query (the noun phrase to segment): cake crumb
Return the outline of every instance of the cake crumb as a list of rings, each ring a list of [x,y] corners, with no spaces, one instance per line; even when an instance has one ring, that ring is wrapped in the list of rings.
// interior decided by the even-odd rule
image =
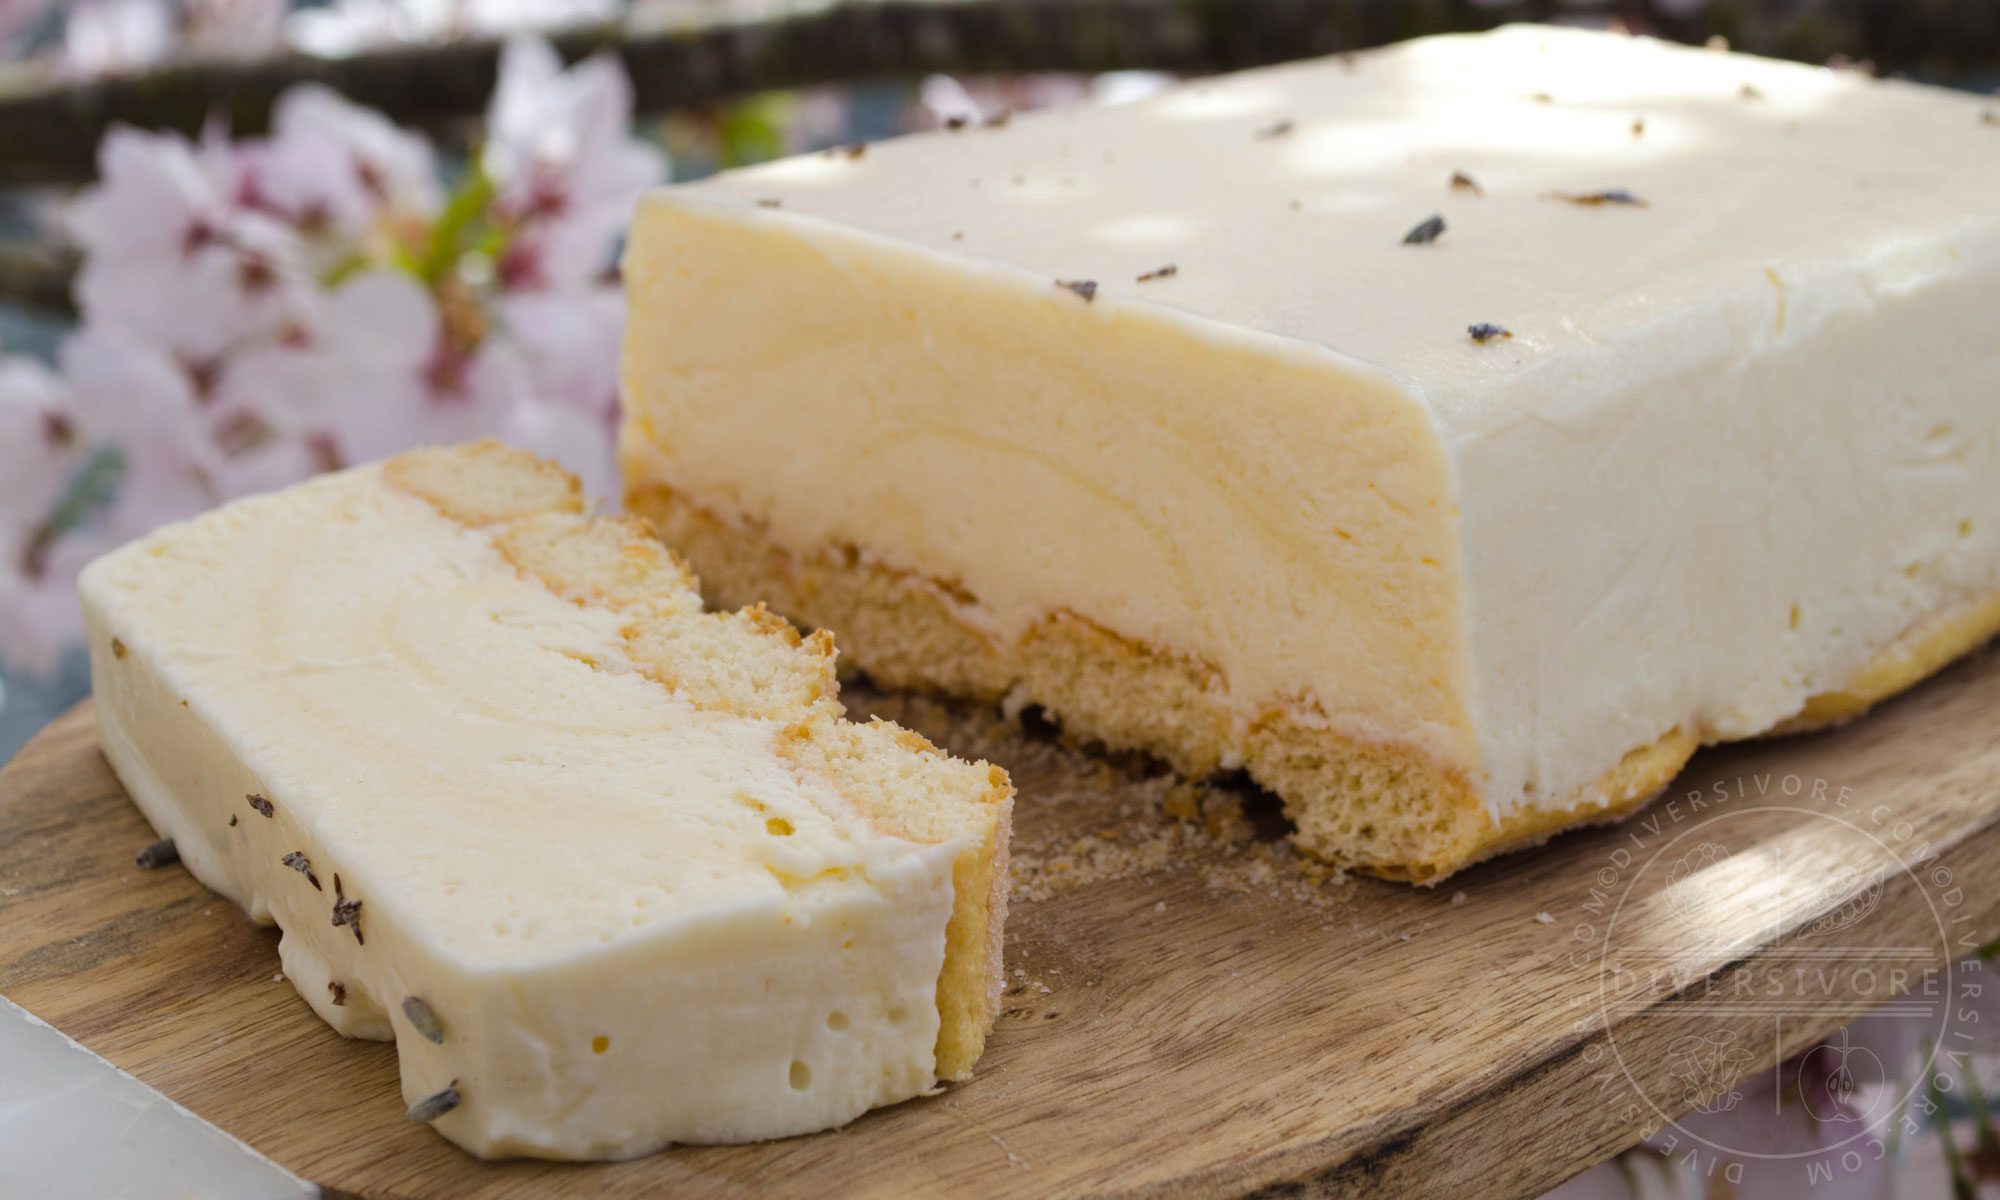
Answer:
[[[1468,898],[1466,893],[1462,891],[1458,891],[1453,893],[1449,900],[1452,905],[1462,905],[1466,903]]]
[[[1275,817],[1254,818],[1244,809],[1258,794],[1227,782],[1188,781],[1137,755],[1104,756],[1042,731],[1023,693],[1010,694],[1013,721],[1001,720],[991,706],[957,703],[911,693],[873,693],[858,687],[842,692],[854,716],[891,719],[965,758],[982,758],[1008,769],[1024,797],[1053,811],[1079,814],[1048,833],[1028,837],[1017,831],[1010,855],[1013,900],[1025,903],[1044,901],[1080,888],[1174,871],[1194,873],[1209,891],[1250,894],[1303,905],[1326,915],[1345,905],[1349,878],[1344,870],[1304,855],[1288,841]],[[1155,899],[1152,912],[1164,915],[1167,901]],[[1020,947],[1010,947],[1011,960],[1026,961]]]
[[[1544,925],[1554,925],[1556,918],[1547,912],[1543,911],[1537,913],[1534,918],[1537,923]]]

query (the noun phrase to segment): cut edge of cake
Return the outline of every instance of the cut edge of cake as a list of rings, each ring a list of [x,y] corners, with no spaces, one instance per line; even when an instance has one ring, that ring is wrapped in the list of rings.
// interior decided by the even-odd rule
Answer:
[[[1013,788],[1003,768],[956,759],[913,732],[883,720],[851,722],[839,700],[834,636],[823,628],[805,636],[758,600],[718,611],[699,611],[700,582],[681,556],[663,544],[659,530],[643,516],[610,517],[588,513],[578,481],[558,466],[493,440],[457,447],[408,451],[383,463],[384,480],[426,500],[461,525],[492,528],[497,546],[518,569],[573,602],[611,607],[631,616],[624,640],[639,671],[698,707],[788,722],[779,745],[794,770],[827,783],[883,833],[926,844],[966,838],[953,867],[954,898],[936,996],[940,1018],[935,1073],[943,1080],[969,1079],[992,1025],[1001,992]]]
[[[996,703],[1011,694],[1027,694],[1075,737],[1156,756],[1183,775],[1199,778],[1236,764],[1282,799],[1301,848],[1338,865],[1394,880],[1431,885],[1485,858],[1541,843],[1568,829],[1617,821],[1658,797],[1704,741],[1679,726],[1650,744],[1633,748],[1603,776],[1558,804],[1521,806],[1496,819],[1460,772],[1393,743],[1362,741],[1338,732],[1311,708],[1270,707],[1240,746],[1233,744],[1220,674],[1203,663],[1117,635],[1071,613],[1052,613],[1012,647],[1004,648],[953,611],[968,598],[960,587],[868,561],[851,547],[819,547],[797,554],[758,529],[739,527],[661,483],[640,480],[628,486],[626,505],[652,522],[697,565],[710,603],[728,606],[750,595],[766,597],[795,619],[838,627],[853,661],[883,687],[932,690]],[[1840,724],[1928,677],[2000,633],[2000,593],[1923,621],[1878,653],[1842,687],[1813,696],[1795,717],[1757,736],[1774,736]]]

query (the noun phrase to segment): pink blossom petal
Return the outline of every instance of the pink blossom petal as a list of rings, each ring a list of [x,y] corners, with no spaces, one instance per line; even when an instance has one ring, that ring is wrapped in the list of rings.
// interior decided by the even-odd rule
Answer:
[[[280,44],[281,19],[289,5],[289,0],[186,0],[181,15],[182,38],[185,50],[190,56],[243,59],[261,57],[273,52]]]
[[[200,154],[182,137],[114,129],[100,148],[101,180],[70,211],[69,224],[86,254],[74,288],[86,324],[152,345],[201,367],[246,339],[256,338],[290,321],[313,283],[298,236],[281,222],[231,205],[217,176],[240,165],[209,145]]]
[[[75,417],[65,384],[39,363],[24,358],[0,359],[0,558],[14,558],[21,552],[27,533],[53,509],[77,460]]]
[[[623,335],[625,307],[622,291],[614,286],[598,286],[572,292],[517,293],[501,296],[495,307],[505,333],[519,345],[534,381],[537,400],[607,420],[615,416],[618,403],[618,358]]]
[[[610,253],[639,194],[665,176],[666,162],[660,151],[630,137],[632,97],[629,81],[617,59],[604,53],[564,69],[553,48],[539,39],[517,36],[504,46],[499,79],[489,110],[489,140],[481,162],[496,187],[495,210],[519,224],[540,250],[538,285],[561,288],[594,281],[609,267]]]
[[[68,76],[83,78],[130,72],[165,60],[173,51],[176,38],[172,11],[164,0],[73,0],[68,10],[59,70]]]
[[[276,105],[263,189],[271,204],[297,221],[321,220],[347,238],[361,238],[386,217],[398,214],[429,220],[441,205],[433,151],[427,140],[397,126],[377,112],[352,104],[330,89],[315,84],[289,88]]]
[[[616,509],[620,483],[615,451],[615,437],[611,426],[572,409],[529,401],[517,404],[492,432],[502,440],[556,461],[580,479],[588,496],[607,501]]]

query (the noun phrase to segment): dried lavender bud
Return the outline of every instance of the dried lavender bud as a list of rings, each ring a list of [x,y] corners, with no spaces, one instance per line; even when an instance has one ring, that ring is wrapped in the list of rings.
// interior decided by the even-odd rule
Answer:
[[[274,818],[274,808],[270,801],[259,794],[247,794],[246,799],[252,808],[266,818]]]
[[[1292,119],[1287,118],[1256,130],[1255,137],[1262,139],[1271,139],[1285,136],[1293,132],[1295,125]]]
[[[174,841],[170,838],[158,841],[144,848],[135,858],[135,863],[139,868],[148,870],[176,863],[181,859]]]
[[[334,908],[332,923],[335,927],[346,926],[352,929],[359,945],[365,944],[359,920],[359,913],[363,906],[362,901],[350,900],[337,901]]]
[[[1087,302],[1094,300],[1098,284],[1093,280],[1077,280],[1073,281],[1057,280],[1055,285],[1072,292]]]
[[[843,148],[842,153],[849,159],[859,159],[865,155],[867,148],[866,143],[859,141],[855,141],[848,144]]]
[[[445,1089],[418,1102],[407,1109],[406,1120],[421,1122],[431,1122],[461,1106],[462,1097],[458,1087],[458,1081],[454,1079]]]
[[[1513,336],[1509,330],[1491,323],[1479,323],[1468,326],[1468,332],[1475,341],[1484,344],[1492,340],[1509,338]]]
[[[1453,191],[1468,191],[1477,196],[1483,196],[1483,188],[1472,176],[1462,171],[1454,171],[1451,177],[1449,185]]]
[[[963,130],[970,122],[970,118],[964,115],[952,115],[944,120],[944,128],[951,131]]]
[[[121,660],[126,656],[127,650],[125,645],[122,640],[114,636],[110,642],[110,648],[114,657]]]
[[[1176,276],[1178,272],[1177,264],[1170,263],[1138,276],[1136,281],[1141,283]]]
[[[1582,206],[1622,205],[1640,207],[1647,207],[1647,202],[1625,189],[1609,189],[1590,193],[1572,193],[1554,189],[1545,195],[1549,198],[1559,200]]]
[[[402,1011],[415,1030],[433,1044],[442,1044],[444,1040],[444,1030],[440,1020],[426,1002],[415,996],[407,996],[402,1003]]]
[[[303,874],[316,890],[323,890],[322,886],[312,869],[308,859],[302,852],[294,851],[284,856],[281,860],[283,864]]]
[[[1447,229],[1443,216],[1434,214],[1408,231],[1402,240],[1404,244],[1415,245],[1423,245],[1432,243]]]
[[[344,984],[336,981],[330,981],[327,986],[331,994],[331,1003],[335,1006],[345,1006],[347,993]]]
[[[228,823],[230,827],[236,827],[238,824],[238,817],[232,813]]]
[[[356,900],[349,900],[344,897],[340,875],[336,872],[334,876],[336,899],[332,916],[332,926],[337,927],[346,926],[352,929],[357,941],[357,945],[365,945],[359,917],[364,902]]]

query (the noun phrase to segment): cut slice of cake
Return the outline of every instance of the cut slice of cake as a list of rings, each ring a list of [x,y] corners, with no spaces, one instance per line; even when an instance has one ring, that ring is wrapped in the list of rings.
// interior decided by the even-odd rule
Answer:
[[[395,1040],[410,1112],[473,1153],[579,1159],[635,1156],[674,1142],[733,1142],[821,1130],[971,1072],[993,1018],[1000,980],[1011,787],[999,768],[953,760],[898,726],[845,720],[827,633],[805,637],[761,608],[704,613],[691,576],[640,521],[588,515],[569,475],[522,452],[487,444],[415,452],[237,503],[155,533],[93,562],[81,578],[103,750],[133,799],[198,879],[282,931],[283,970],[314,1010],[344,1035]]]
[[[1375,873],[1428,882],[1502,849],[1629,811],[1661,789],[1698,745],[1846,718],[1973,646],[2000,625],[2000,330],[2000,139],[1979,97],[1578,29],[1513,27],[1195,82],[1134,105],[1069,109],[753,168],[643,200],[624,263],[632,307],[624,356],[627,505],[659,522],[725,604],[765,596],[791,617],[839,629],[845,652],[884,683],[1040,703],[1076,734],[1153,752],[1189,774],[1239,766],[1283,797],[1307,850]]]

